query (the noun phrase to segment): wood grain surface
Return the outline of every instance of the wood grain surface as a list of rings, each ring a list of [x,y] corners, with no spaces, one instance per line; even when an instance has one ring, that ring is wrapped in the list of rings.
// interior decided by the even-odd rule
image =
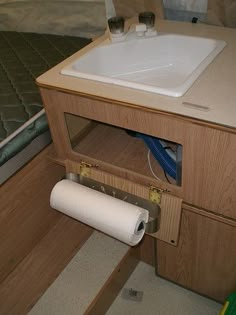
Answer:
[[[235,227],[209,218],[201,214],[197,214],[190,211],[183,210],[179,243],[177,247],[171,246],[161,241],[157,241],[157,271],[159,275],[193,290],[217,300],[223,302],[229,294],[235,290],[236,282],[236,271],[235,267],[236,261],[236,249],[235,245],[236,239],[236,231]]]

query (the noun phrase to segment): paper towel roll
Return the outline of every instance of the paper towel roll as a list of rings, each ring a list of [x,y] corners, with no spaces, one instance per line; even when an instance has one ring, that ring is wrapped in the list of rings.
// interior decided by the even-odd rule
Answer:
[[[137,206],[128,203],[119,199],[117,199],[105,194],[94,190],[69,180],[62,180],[55,185],[51,193],[50,202],[51,207],[58,210],[63,213],[76,219],[115,238],[132,246],[136,245],[142,238],[145,232],[145,223],[147,223],[149,214],[147,210]]]

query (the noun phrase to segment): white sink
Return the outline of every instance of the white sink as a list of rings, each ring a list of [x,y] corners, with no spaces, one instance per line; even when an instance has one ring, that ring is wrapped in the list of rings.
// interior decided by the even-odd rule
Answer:
[[[149,38],[140,38],[121,42],[102,45],[93,49],[69,65],[62,69],[61,74],[108,83],[170,96],[178,97],[183,95],[192,85],[195,81],[227,44],[223,41],[198,37],[194,37],[171,34],[164,34]]]

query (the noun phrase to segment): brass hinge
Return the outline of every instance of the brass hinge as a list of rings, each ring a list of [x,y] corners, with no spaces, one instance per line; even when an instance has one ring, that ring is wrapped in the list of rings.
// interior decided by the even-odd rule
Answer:
[[[161,189],[156,187],[152,185],[150,185],[149,194],[149,200],[159,205],[161,204],[161,199],[163,191],[164,192],[170,192],[166,189]]]
[[[91,168],[94,167],[99,167],[96,165],[94,165],[90,163],[83,161],[81,161],[80,164],[80,174],[81,176],[90,177],[91,173]]]

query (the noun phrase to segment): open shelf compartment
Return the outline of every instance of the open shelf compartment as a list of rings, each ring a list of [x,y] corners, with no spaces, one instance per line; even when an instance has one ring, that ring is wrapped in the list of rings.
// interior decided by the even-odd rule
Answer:
[[[182,160],[182,146],[179,144],[160,139],[163,148],[171,157],[175,159],[176,171],[176,179],[170,176],[163,168],[152,153],[149,147],[145,142],[141,135],[131,130],[127,130],[110,125],[90,120],[66,113],[65,118],[67,125],[69,137],[73,151],[81,157],[95,160],[99,166],[99,161],[117,169],[122,169],[126,171],[126,174],[132,174],[132,178],[141,176],[152,182],[153,180],[162,182],[166,182],[173,185],[181,186]]]

